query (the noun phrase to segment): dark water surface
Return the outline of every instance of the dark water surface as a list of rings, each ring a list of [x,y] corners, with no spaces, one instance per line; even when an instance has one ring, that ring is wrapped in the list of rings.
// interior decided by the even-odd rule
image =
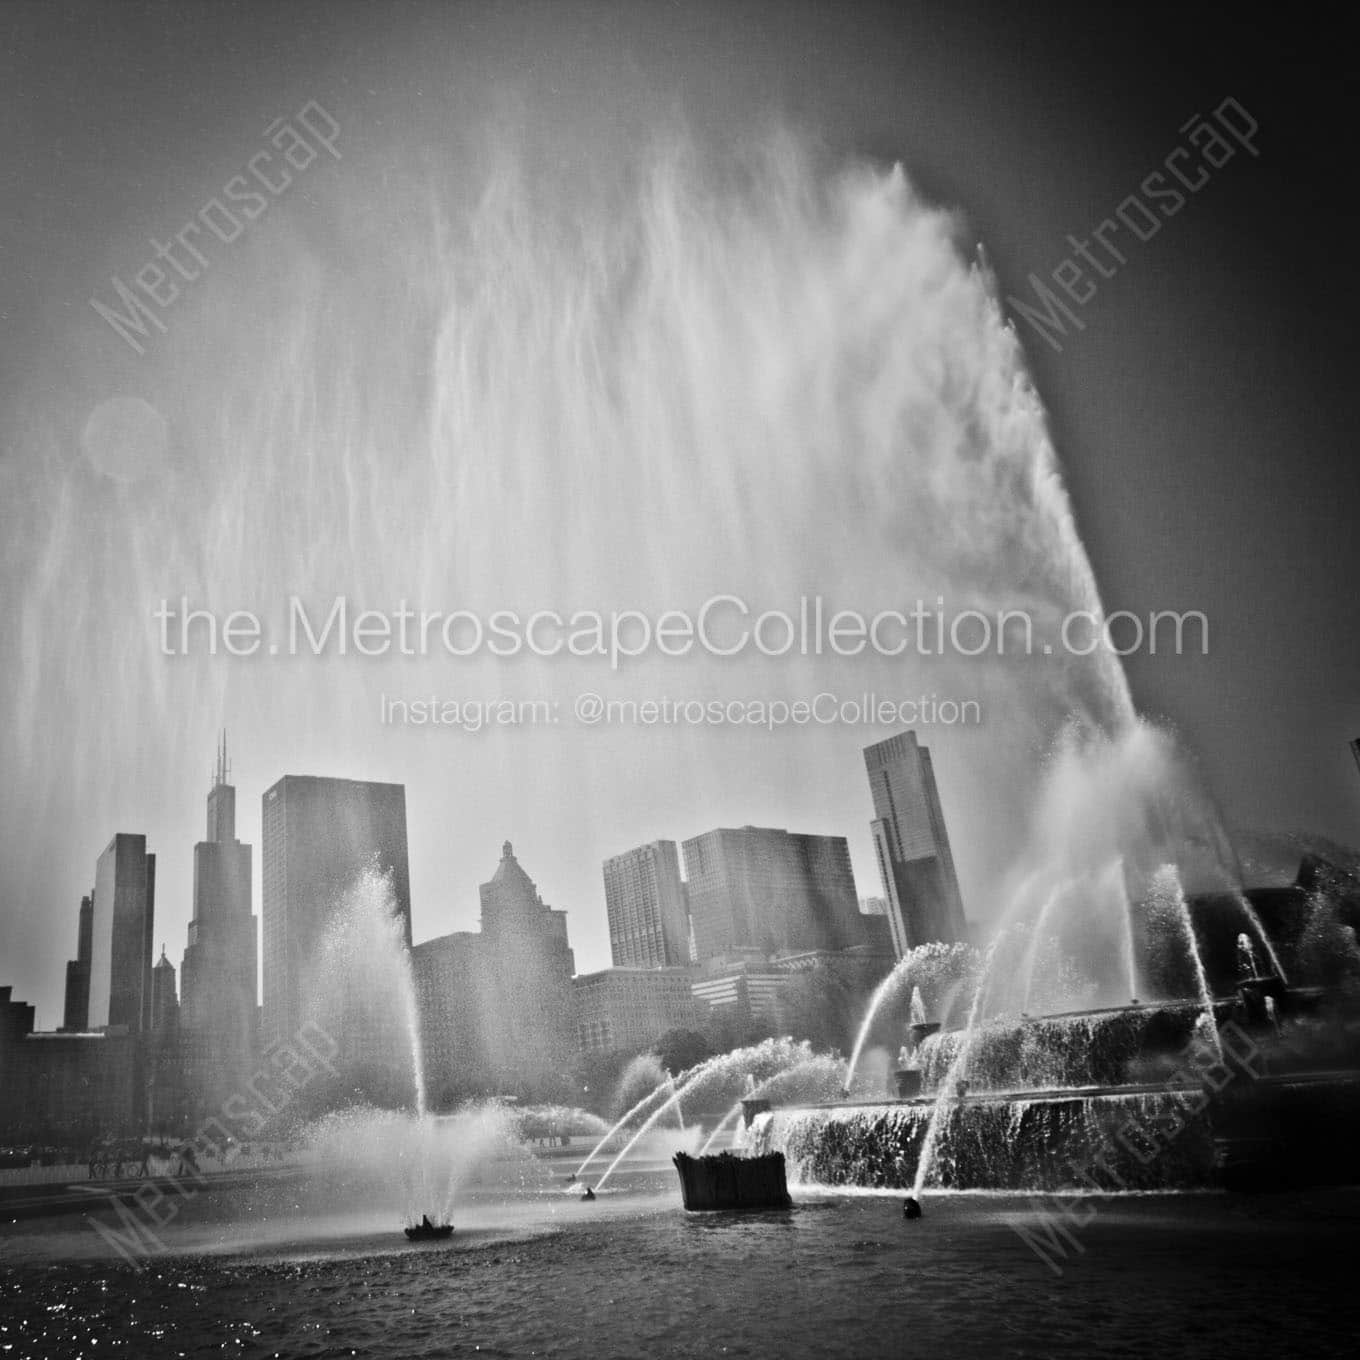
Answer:
[[[900,1196],[802,1196],[793,1211],[750,1216],[686,1215],[671,1192],[634,1190],[584,1205],[565,1193],[512,1203],[468,1204],[451,1243],[412,1247],[383,1216],[357,1214],[246,1225],[207,1221],[166,1236],[170,1254],[151,1258],[141,1272],[112,1256],[86,1222],[69,1215],[0,1227],[0,1357],[160,1356],[546,1356],[575,1357],[728,1356],[939,1357],[1150,1356],[1239,1357],[1352,1356],[1360,1349],[1360,1195],[1347,1191],[1259,1197],[1163,1196],[1083,1201],[1092,1218],[1053,1249],[1032,1201],[1014,1196],[937,1196],[919,1222],[903,1221]],[[1036,1233],[1048,1263],[1016,1232]]]

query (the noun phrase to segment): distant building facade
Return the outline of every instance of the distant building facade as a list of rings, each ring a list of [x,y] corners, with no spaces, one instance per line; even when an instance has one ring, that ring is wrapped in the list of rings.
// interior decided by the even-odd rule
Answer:
[[[130,1135],[142,1131],[144,1090],[139,1052],[144,1036],[131,1033],[34,1033],[34,1007],[13,1000],[11,985],[0,989],[0,1142],[47,1142],[80,1148],[98,1135]]]
[[[161,957],[154,966],[152,972],[152,1005],[151,1030],[158,1032],[177,1029],[180,1015],[176,971],[167,956],[163,945]]]
[[[412,972],[420,1019],[422,1053],[429,1096],[438,1106],[494,1085],[486,1036],[488,1022],[494,1022],[495,997],[483,947],[483,936],[476,932],[456,932],[416,944],[412,950]]]
[[[547,907],[507,841],[503,846],[501,861],[491,879],[481,886],[481,944],[488,1011],[484,1016],[484,1036],[490,1065],[500,1081],[513,1085],[531,1083],[562,1074],[570,1065],[575,1048],[573,991],[574,958],[568,943],[566,912]]]
[[[92,907],[88,1025],[89,1029],[122,1028],[133,1034],[150,1029],[152,998],[152,942],[154,930],[155,856],[146,852],[146,836],[121,833],[115,835],[98,859]]]
[[[674,841],[658,840],[604,860],[603,871],[612,961],[616,968],[642,968],[683,967],[689,964],[689,923],[678,851]]]
[[[778,1028],[781,1017],[781,997],[789,982],[790,974],[771,966],[765,959],[753,954],[748,960],[737,957],[710,959],[691,982],[692,993],[700,1008],[700,1028],[723,1039],[741,1041],[758,1033],[772,1034]]]
[[[410,889],[404,785],[293,775],[283,777],[263,794],[263,862],[262,885],[263,947],[263,1041],[280,1041],[295,1032],[304,1020],[304,992],[312,964],[336,908],[358,877],[371,866],[390,876],[400,930],[408,948],[410,944]]]
[[[688,968],[617,968],[581,975],[574,979],[577,1043],[582,1053],[623,1052],[643,1052],[671,1029],[697,1029],[705,1017],[706,1007],[701,1008],[692,991],[692,974]]]
[[[740,950],[755,950],[765,954],[814,949],[840,949],[861,945],[866,937],[846,841],[844,837],[792,834],[782,829],[750,827],[718,829],[683,842],[684,860],[696,959],[701,962]]]
[[[887,918],[894,950],[900,957],[922,943],[967,941],[968,930],[929,750],[919,745],[914,732],[906,732],[864,749],[864,756],[875,812],[871,826],[887,907]]]
[[[93,904],[91,894],[82,898],[79,911],[77,957],[67,963],[62,1030],[69,1032],[83,1032],[89,1029],[89,1000],[93,926]]]

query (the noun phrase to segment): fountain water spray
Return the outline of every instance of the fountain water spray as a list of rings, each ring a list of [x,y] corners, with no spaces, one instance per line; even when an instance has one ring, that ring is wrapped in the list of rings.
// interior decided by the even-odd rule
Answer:
[[[830,168],[790,133],[742,137],[740,149],[694,144],[664,127],[632,139],[637,155],[572,183],[504,146],[459,159],[440,148],[385,143],[381,128],[347,163],[349,188],[371,170],[390,186],[373,218],[316,180],[318,231],[273,243],[269,270],[212,270],[178,344],[147,355],[137,382],[175,436],[174,467],[121,496],[68,445],[74,392],[38,387],[6,435],[0,478],[11,578],[0,607],[5,636],[45,638],[0,675],[0,701],[13,718],[0,735],[0,824],[9,893],[34,900],[58,853],[55,827],[117,820],[131,768],[158,771],[147,817],[170,822],[209,729],[247,714],[251,741],[289,767],[366,761],[371,753],[351,717],[377,698],[377,672],[327,651],[305,665],[237,666],[196,647],[168,667],[151,630],[126,628],[127,601],[226,601],[274,619],[288,582],[306,582],[310,618],[331,599],[435,609],[457,602],[485,616],[508,604],[663,610],[702,602],[695,583],[766,606],[772,589],[795,578],[866,610],[901,605],[902,586],[995,616],[1022,608],[1045,637],[1072,611],[1101,608],[1038,397],[987,267],[962,240],[959,220],[922,199],[899,166]],[[1073,714],[1090,731],[1122,731],[1134,715],[1119,658],[1103,647],[1044,666],[1011,657],[864,657],[856,680],[940,688],[966,674],[969,692],[1008,705],[1008,739],[957,776],[967,792],[954,837],[982,862],[964,873],[986,883],[1016,857],[1012,789],[1026,787],[1056,727]],[[525,817],[569,806],[591,735],[562,732],[561,754],[513,791]],[[430,880],[452,879],[460,856],[504,809],[507,791],[447,822],[454,830],[427,851]],[[713,660],[695,651],[686,675],[700,698],[722,695],[758,656]],[[598,678],[598,658],[539,660],[524,653],[513,663],[519,683]],[[760,777],[698,730],[680,736],[718,784]],[[448,786],[443,758],[428,744],[402,749],[406,779],[428,799]],[[836,734],[808,731],[794,787],[810,787],[844,755]],[[59,696],[116,691],[128,710],[162,715],[134,731]],[[467,787],[502,789],[501,756],[484,745],[463,758]],[[592,813],[596,826],[631,822],[630,797],[601,779]],[[448,670],[437,645],[401,663],[413,693]],[[639,743],[629,757],[641,781],[673,773],[676,757]],[[812,655],[790,658],[790,679],[826,680],[832,663]],[[59,597],[83,628],[45,631],[44,601]],[[502,663],[486,650],[466,662],[494,680]],[[654,506],[670,527],[659,537],[640,506]],[[616,681],[625,693],[642,680],[626,663]],[[583,513],[611,532],[579,533]]]
[[[964,1079],[967,1062],[989,979],[992,962],[1002,935],[998,931],[984,957],[962,1041],[954,1060],[941,1083],[918,1160],[911,1198],[919,1202],[940,1134],[940,1127],[946,1107],[959,1097],[958,1083]]]
[[[409,1067],[415,1112],[423,1118],[428,1108],[418,1009],[410,958],[389,871],[382,870],[375,861],[364,868],[337,901],[303,985],[303,1007],[334,1035],[341,1048],[340,1061],[379,1069],[403,1061]]]
[[[1164,910],[1168,910],[1180,933],[1188,959],[1192,965],[1198,997],[1204,1013],[1207,1034],[1221,1061],[1223,1052],[1215,1016],[1213,1001],[1202,959],[1194,926],[1176,866],[1168,864],[1161,867],[1153,877],[1153,897]]]
[[[633,1119],[642,1113],[654,1101],[663,1095],[674,1092],[674,1078],[668,1073],[656,1087],[626,1111],[607,1131],[599,1140],[568,1179],[572,1181],[578,1180],[610,1140]]]
[[[711,1058],[693,1068],[664,1103],[648,1117],[615,1157],[595,1187],[597,1192],[603,1188],[615,1170],[638,1142],[665,1114],[670,1105],[710,1087],[746,1077],[756,1078],[784,1070],[793,1065],[810,1060],[813,1055],[805,1041],[797,1043],[788,1038],[773,1039]]]
[[[699,1150],[698,1156],[706,1154],[720,1136],[741,1114],[744,1101],[754,1098],[765,1098],[773,1101],[794,1099],[801,1101],[816,1097],[832,1098],[840,1088],[846,1072],[844,1060],[828,1055],[818,1055],[768,1079],[758,1085],[748,1080],[747,1094],[735,1102],[715,1127]]]
[[[1286,984],[1288,980],[1276,950],[1264,928],[1257,912],[1244,892],[1239,889],[1234,892],[1234,898],[1257,938],[1266,952],[1269,959],[1273,975]]]
[[[858,1032],[846,1073],[845,1085],[847,1093],[852,1086],[862,1053],[880,1010],[891,1000],[902,993],[909,984],[924,982],[933,994],[932,999],[938,1008],[947,1000],[946,984],[967,968],[975,955],[969,945],[931,942],[913,948],[897,962],[892,970],[875,989]],[[942,1021],[946,1018],[947,1008],[941,1008],[938,1012]]]
[[[699,1149],[697,1156],[706,1155],[721,1133],[733,1124],[742,1111],[742,1101],[738,1100],[722,1118]]]

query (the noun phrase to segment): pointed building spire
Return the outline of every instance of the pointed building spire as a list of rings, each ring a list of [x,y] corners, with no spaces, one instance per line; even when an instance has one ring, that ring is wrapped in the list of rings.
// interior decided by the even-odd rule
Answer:
[[[229,783],[230,765],[227,753],[226,733],[224,728],[220,733],[216,756],[215,768],[213,774],[213,788],[222,785]]]

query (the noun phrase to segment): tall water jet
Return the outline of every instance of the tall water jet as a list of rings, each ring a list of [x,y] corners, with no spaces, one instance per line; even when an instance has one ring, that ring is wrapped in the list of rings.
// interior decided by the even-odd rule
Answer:
[[[1188,961],[1192,967],[1195,987],[1205,1018],[1205,1029],[1221,1059],[1222,1047],[1215,1016],[1212,994],[1208,982],[1194,927],[1177,868],[1169,864],[1161,867],[1152,878],[1152,900],[1154,909],[1170,919],[1178,932]]]
[[[966,1067],[990,975],[991,966],[1002,936],[998,931],[984,956],[967,1022],[957,1055],[940,1086],[919,1155],[912,1190],[912,1198],[919,1202],[935,1153],[941,1130],[941,1123],[948,1104],[962,1096],[958,1084],[965,1079]]]
[[[1030,935],[1021,971],[1024,981],[1020,1004],[1021,1012],[1029,1012],[1034,988],[1034,976],[1040,952],[1045,942],[1050,917],[1066,894],[1071,891],[1073,885],[1069,879],[1055,884],[1044,898],[1030,930]]]
[[[501,144],[474,165],[371,137],[334,186],[312,180],[321,230],[284,237],[259,278],[228,260],[205,276],[177,343],[148,354],[137,378],[175,439],[174,470],[121,497],[61,446],[74,394],[35,392],[0,467],[13,576],[0,606],[6,636],[44,636],[0,676],[0,700],[14,719],[0,736],[0,761],[24,796],[0,794],[8,890],[36,901],[78,789],[83,822],[113,823],[129,768],[159,772],[147,816],[167,817],[194,773],[204,731],[226,717],[290,767],[372,757],[351,717],[375,704],[385,672],[327,651],[306,666],[237,664],[195,650],[167,666],[148,629],[128,627],[126,602],[178,594],[234,602],[272,621],[285,582],[306,582],[309,611],[342,594],[353,603],[504,608],[697,609],[708,591],[738,594],[755,608],[795,606],[777,592],[807,588],[872,609],[902,606],[901,587],[986,613],[1025,610],[1041,643],[1072,611],[1102,609],[1042,409],[991,277],[951,214],[924,201],[900,167],[827,167],[792,134],[743,137],[740,148],[695,145],[663,127],[622,164],[574,179]],[[1134,715],[1119,658],[1102,646],[1089,657],[862,657],[856,682],[941,690],[966,674],[968,692],[1007,708],[1009,738],[973,761],[960,741],[958,845],[971,846],[964,884],[990,885],[1015,860],[1021,838],[1011,790],[1029,785],[1057,728],[1071,717],[1087,731],[1123,732]],[[599,742],[563,729],[560,759],[538,762],[533,780],[509,780],[490,744],[471,745],[462,758],[466,784],[489,792],[455,818],[434,810],[447,834],[425,850],[431,881],[448,880],[515,800],[520,816],[583,815],[572,795]],[[599,657],[502,658],[486,648],[458,664],[490,684],[512,669],[516,683],[552,695],[599,676]],[[702,781],[747,787],[766,774],[720,750],[716,733],[677,733]],[[716,698],[765,665],[758,655],[714,659],[695,649],[687,676],[696,698]],[[809,731],[789,769],[795,798],[844,757],[837,734]],[[53,696],[117,688],[129,709],[160,717],[126,728]],[[429,743],[410,743],[400,757],[412,787],[446,788],[446,758]],[[632,825],[635,799],[601,779],[590,814],[597,825]],[[403,678],[414,693],[447,673],[436,630],[430,651],[403,658]],[[678,768],[674,753],[639,744],[630,755],[638,781],[660,783]],[[356,214],[341,187],[370,172],[389,187],[373,213]],[[827,681],[836,662],[815,653],[789,658],[789,683]],[[620,698],[648,692],[655,654],[617,675]],[[61,598],[82,629],[48,631],[41,601]],[[610,534],[583,534],[566,508],[588,511]],[[658,537],[637,506],[653,506],[670,528]]]
[[[364,869],[341,895],[306,973],[303,986],[304,1010],[332,1034],[341,1051],[336,1062],[371,1078],[405,1065],[410,1073],[411,1101],[419,1118],[428,1109],[418,1010],[410,958],[397,909],[390,875],[374,863]],[[382,1097],[390,1100],[392,1092],[384,1091]]]
[[[1234,892],[1234,898],[1252,930],[1264,949],[1269,959],[1273,975],[1287,984],[1288,980],[1277,952],[1250,900],[1243,891],[1239,889]]]
[[[1114,895],[1117,911],[1123,922],[1124,927],[1122,939],[1127,976],[1127,996],[1130,1001],[1136,1001],[1140,992],[1133,921],[1133,906],[1131,897],[1127,890],[1123,860],[1120,856],[1112,864],[1108,872],[1106,881],[1109,891]]]

